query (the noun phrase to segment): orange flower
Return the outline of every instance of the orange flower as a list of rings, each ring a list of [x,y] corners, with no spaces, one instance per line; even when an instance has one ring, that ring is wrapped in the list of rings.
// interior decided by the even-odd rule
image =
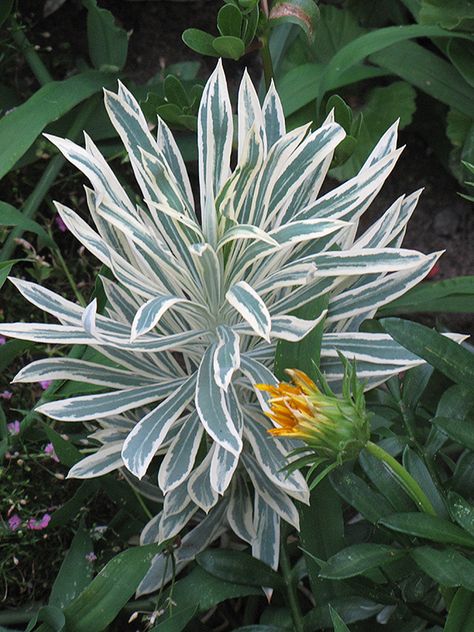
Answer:
[[[344,397],[340,398],[335,395],[321,376],[324,393],[307,374],[297,369],[287,369],[286,373],[291,377],[291,383],[282,382],[276,386],[264,384],[257,385],[258,389],[266,392],[270,395],[268,402],[270,409],[266,414],[276,426],[268,431],[275,436],[285,436],[303,440],[306,444],[318,454],[318,459],[339,463],[356,456],[369,440],[370,432],[362,387],[355,377],[355,369],[346,361],[344,383],[343,387]]]

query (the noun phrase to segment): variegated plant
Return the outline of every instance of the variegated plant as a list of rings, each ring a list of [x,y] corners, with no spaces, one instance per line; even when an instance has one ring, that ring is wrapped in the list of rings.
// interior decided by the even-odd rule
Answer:
[[[14,278],[13,282],[27,300],[57,318],[60,324],[2,324],[0,334],[38,342],[88,345],[95,350],[95,361],[65,357],[35,361],[20,371],[15,381],[66,379],[103,386],[105,392],[46,403],[37,409],[55,420],[93,422],[98,427],[92,437],[103,446],[72,468],[70,477],[94,478],[122,466],[139,479],[158,468],[158,484],[164,495],[163,510],[145,528],[141,540],[148,542],[172,537],[192,523],[176,553],[177,569],[228,527],[251,545],[254,555],[275,567],[278,562],[280,518],[298,527],[298,514],[292,499],[308,502],[308,489],[300,472],[284,472],[285,456],[296,445],[288,440],[273,441],[266,432],[271,422],[261,413],[255,383],[277,383],[271,371],[276,340],[301,341],[323,318],[325,323],[321,360],[328,381],[336,386],[343,374],[337,351],[357,360],[358,374],[370,387],[421,361],[384,334],[359,333],[360,323],[424,278],[439,257],[399,248],[419,193],[399,198],[366,232],[356,237],[360,217],[369,206],[400,156],[395,125],[386,132],[356,177],[324,195],[317,197],[336,148],[345,135],[331,115],[322,127],[311,132],[308,125],[286,132],[282,106],[273,86],[261,106],[247,73],[242,80],[238,96],[236,167],[232,166],[234,123],[225,77],[220,62],[205,87],[198,118],[199,202],[196,206],[184,163],[169,129],[159,119],[156,138],[152,135],[135,99],[124,86],[105,96],[106,109],[125,146],[141,194],[138,203],[131,199],[91,140],[86,137],[85,149],[67,140],[49,137],[65,156],[85,174],[93,186],[85,192],[96,231],[68,207],[57,205],[61,218],[79,241],[112,272],[116,280],[102,279],[108,303],[100,315],[95,300],[84,308],[41,286]],[[325,294],[329,297],[328,309],[311,320],[296,318],[291,312]],[[164,560],[158,556],[143,583],[141,593],[154,590],[163,579]]]

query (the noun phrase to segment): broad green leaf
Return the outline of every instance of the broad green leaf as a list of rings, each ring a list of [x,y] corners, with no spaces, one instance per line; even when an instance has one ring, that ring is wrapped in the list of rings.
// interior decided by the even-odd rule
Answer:
[[[17,357],[25,351],[33,346],[33,343],[19,340],[11,340],[0,346],[0,372],[3,372],[13,361]]]
[[[458,40],[453,40],[449,42],[448,49],[448,55],[453,65],[471,87],[474,87],[474,43],[462,42]]]
[[[49,526],[51,528],[59,526],[64,526],[74,519],[85,505],[90,496],[96,492],[99,488],[99,482],[89,480],[83,482],[71,498],[68,500],[52,514]]]
[[[336,597],[330,601],[331,606],[348,625],[353,623],[371,618],[380,611],[384,606],[366,597],[349,595],[347,596]],[[304,626],[305,632],[312,632],[315,630],[331,628],[332,624],[332,619],[328,604],[313,608],[304,617]]]
[[[325,64],[329,63],[332,57],[342,48],[350,42],[361,35],[366,32],[350,10],[340,9],[330,5],[322,5],[320,8],[320,19],[317,21],[315,31],[315,40],[312,48],[312,52],[316,60]]]
[[[245,44],[240,38],[227,35],[225,36],[221,36],[213,39],[212,45],[217,55],[221,57],[232,59],[236,61],[245,54]]]
[[[474,276],[466,276],[448,279],[440,281],[426,282],[410,290],[404,295],[379,309],[377,315],[382,316],[423,312],[474,312]]]
[[[64,608],[84,590],[91,581],[93,568],[91,561],[87,559],[87,555],[93,552],[93,543],[88,530],[81,524],[75,534],[70,547],[65,556],[54,582],[49,598],[49,604],[57,607]]]
[[[428,498],[439,517],[448,518],[448,513],[446,507],[445,501],[434,481],[425,463],[415,451],[407,446],[404,450],[403,455],[403,465],[418,483]]]
[[[248,585],[260,587],[265,586],[276,588],[281,587],[283,581],[279,575],[268,566],[259,560],[255,559],[248,553],[237,551],[211,549],[198,555],[196,561],[206,572],[215,577],[231,583]]]
[[[4,23],[9,16],[12,10],[14,2],[14,0],[4,0],[0,9],[0,27]]]
[[[21,211],[18,210],[11,205],[5,202],[0,202],[0,226],[18,226],[23,230],[32,232],[38,235],[50,248],[57,249],[57,245],[42,226],[35,221],[23,215]]]
[[[379,523],[395,531],[445,544],[451,544],[470,548],[474,548],[474,537],[459,527],[443,519],[423,513],[411,512],[396,514],[379,519]]]
[[[426,546],[413,549],[410,554],[421,569],[441,585],[451,587],[462,586],[469,590],[474,590],[474,564],[460,553],[451,548],[439,550]]]
[[[219,56],[213,46],[214,36],[202,30],[193,28],[188,28],[182,34],[182,38],[185,44],[194,51],[202,55]]]
[[[474,89],[469,85],[449,62],[424,47],[413,42],[401,42],[370,56],[370,61],[401,78],[441,102],[458,110],[467,116],[472,118],[472,104],[474,96]],[[444,31],[444,36],[448,35],[449,31]],[[393,27],[397,28],[412,28],[410,27]],[[424,28],[438,28],[436,27],[420,27]]]
[[[148,569],[152,559],[166,546],[166,542],[159,545],[155,544],[131,548],[117,555],[111,560],[107,564],[82,592],[64,610],[68,632],[101,632],[114,620],[120,611],[132,596]]]
[[[387,27],[364,34],[349,43],[336,53],[324,69],[319,89],[318,100],[321,101],[329,88],[341,73],[355,65],[367,57],[394,44],[410,39],[421,37],[460,37],[469,39],[469,36],[458,33],[452,33],[436,26],[408,25]]]
[[[314,41],[316,23],[319,17],[319,12],[315,0],[276,0],[273,4],[269,16],[270,23],[280,24],[289,23],[295,24],[301,28],[310,42]]]
[[[474,379],[474,355],[466,349],[450,339],[423,325],[409,321],[392,318],[388,318],[380,321],[385,330],[399,343],[426,361],[456,383],[464,385],[471,389]]]
[[[331,557],[323,566],[319,576],[330,579],[339,580],[348,578],[363,574],[367,571],[390,563],[402,557],[406,554],[403,550],[380,544],[355,544],[340,551]]]
[[[221,36],[232,36],[236,38],[240,38],[241,34],[242,18],[242,14],[239,8],[232,4],[225,4],[219,11],[217,17],[217,26]]]
[[[372,484],[390,503],[396,512],[411,511],[414,509],[414,504],[388,468],[378,459],[370,454],[367,450],[363,450],[359,456],[359,461],[366,475],[370,480]]]
[[[62,610],[56,606],[51,605],[47,605],[41,607],[35,615],[30,621],[26,629],[26,632],[31,632],[35,629],[39,632],[64,632],[66,620]],[[39,628],[36,627],[37,622],[42,622]]]
[[[182,632],[198,612],[198,605],[192,605],[190,606],[181,608],[164,621],[151,629],[149,632]]]
[[[444,632],[469,632],[474,629],[474,592],[467,590],[461,586],[457,591],[449,606],[448,615],[443,631]]]
[[[111,88],[115,83],[115,76],[94,70],[89,70],[64,80],[51,82],[42,87],[25,102],[0,119],[0,179],[4,176],[15,164],[33,143],[48,124],[62,116],[67,112],[80,103],[105,87]]]
[[[98,7],[96,0],[83,0],[83,4],[88,9],[87,22],[87,30],[89,55],[93,64],[98,70],[109,71],[118,71],[123,69],[127,58],[128,46],[128,35],[126,31],[118,26],[112,13],[105,9]]]

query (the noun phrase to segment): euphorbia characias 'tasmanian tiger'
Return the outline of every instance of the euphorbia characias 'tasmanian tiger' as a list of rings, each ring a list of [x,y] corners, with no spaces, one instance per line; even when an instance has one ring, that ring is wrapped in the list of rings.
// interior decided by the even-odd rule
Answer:
[[[57,203],[58,212],[68,229],[112,274],[101,281],[108,301],[99,314],[96,299],[85,308],[33,282],[11,279],[26,299],[58,319],[59,324],[1,324],[0,334],[51,344],[88,345],[88,354],[84,358],[61,357],[38,360],[23,368],[15,379],[24,382],[67,379],[99,386],[104,391],[45,403],[36,410],[60,422],[91,422],[97,427],[91,438],[98,450],[73,467],[68,476],[88,479],[122,467],[137,479],[156,481],[163,499],[162,511],[143,529],[142,543],[166,539],[183,532],[183,546],[175,551],[177,570],[227,528],[251,545],[253,554],[274,567],[278,564],[280,519],[298,527],[298,516],[293,499],[308,502],[308,487],[300,472],[284,473],[286,454],[295,446],[291,439],[269,440],[267,432],[272,423],[260,411],[267,395],[256,391],[255,383],[278,384],[272,372],[276,340],[301,341],[318,323],[325,322],[320,364],[330,384],[337,389],[344,373],[337,352],[357,361],[359,374],[369,387],[422,362],[385,334],[360,332],[359,325],[382,305],[401,295],[427,275],[440,253],[426,255],[399,247],[419,192],[398,198],[370,228],[358,235],[358,221],[372,202],[399,157],[396,124],[383,135],[356,177],[323,195],[318,195],[335,149],[346,135],[331,114],[320,128],[313,131],[306,125],[286,132],[282,106],[273,85],[261,104],[246,72],[238,92],[235,167],[232,162],[234,121],[224,73],[220,61],[204,89],[198,117],[199,200],[195,201],[181,154],[168,126],[160,119],[153,135],[133,95],[120,83],[117,94],[106,92],[105,103],[110,119],[124,143],[140,194],[131,198],[90,138],[86,136],[84,148],[64,139],[48,137],[88,179],[86,198],[94,228],[71,209]],[[143,593],[156,589],[162,581],[165,561],[158,556],[139,589]],[[324,295],[328,296],[328,309],[306,319],[294,317],[293,311]]]

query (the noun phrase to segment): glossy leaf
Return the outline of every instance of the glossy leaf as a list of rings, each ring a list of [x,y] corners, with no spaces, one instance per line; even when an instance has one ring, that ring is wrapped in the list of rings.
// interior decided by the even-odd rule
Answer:
[[[441,543],[450,544],[471,548],[474,548],[474,537],[459,527],[447,521],[437,517],[422,513],[412,512],[407,512],[402,514],[395,514],[380,519],[379,523],[395,531]]]
[[[451,548],[439,550],[426,546],[413,549],[410,554],[421,569],[441,585],[451,587],[462,586],[470,591],[474,590],[474,564],[460,553]]]
[[[245,552],[235,551],[228,551],[216,549],[212,549],[199,554],[196,559],[198,563],[206,572],[215,577],[222,580],[238,584],[243,584],[255,586],[267,586],[277,588],[282,587],[282,580],[280,576],[268,566],[262,562],[255,559]]]
[[[360,575],[371,569],[386,565],[398,559],[404,555],[404,551],[397,548],[379,544],[355,544],[340,551],[331,557],[323,566],[320,573],[321,577],[336,580],[344,579]]]
[[[442,632],[470,632],[474,627],[474,592],[461,587],[456,592],[449,607],[448,616]]]

